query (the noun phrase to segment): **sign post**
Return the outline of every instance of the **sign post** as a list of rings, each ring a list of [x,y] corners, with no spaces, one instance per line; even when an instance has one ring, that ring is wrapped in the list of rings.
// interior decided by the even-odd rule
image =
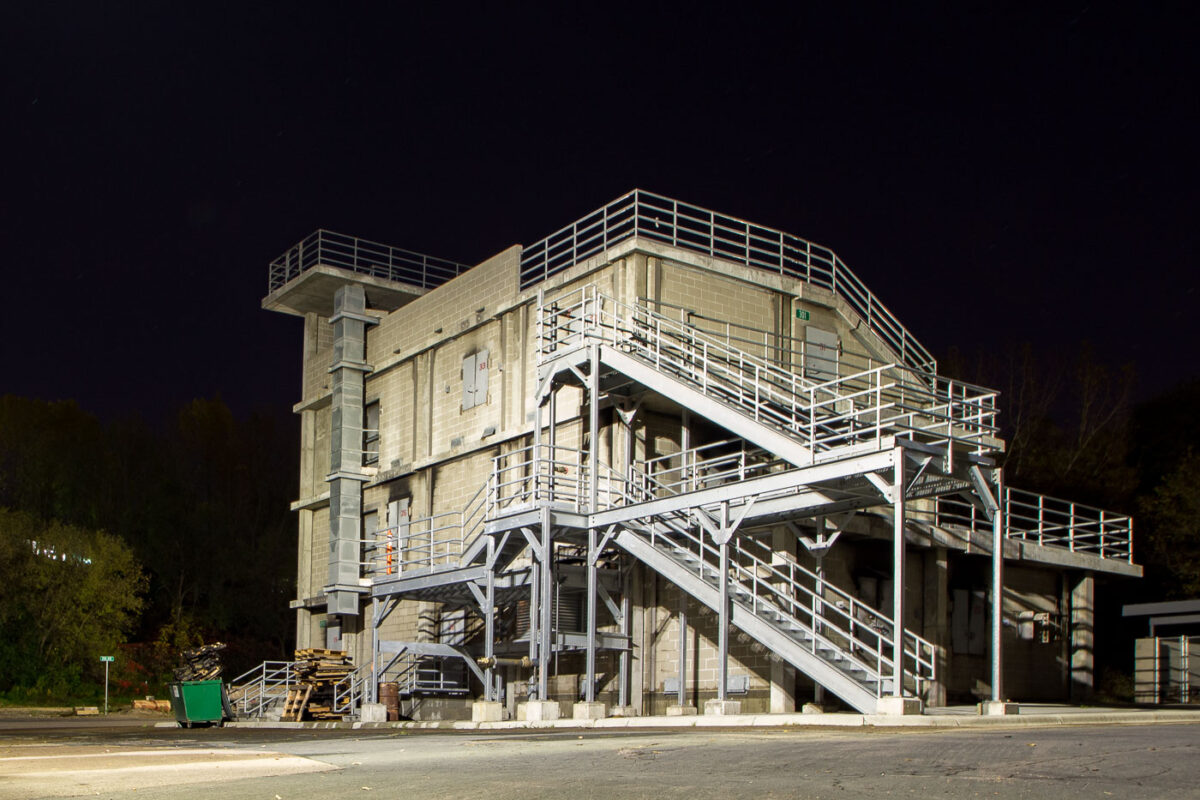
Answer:
[[[114,660],[114,656],[100,656],[100,661],[104,663],[105,667],[105,691],[104,712],[106,716],[108,713],[108,694],[109,672],[109,666]]]

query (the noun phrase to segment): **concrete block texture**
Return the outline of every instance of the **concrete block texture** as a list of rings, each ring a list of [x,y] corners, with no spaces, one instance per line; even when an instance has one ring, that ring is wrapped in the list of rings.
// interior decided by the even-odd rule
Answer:
[[[690,716],[697,715],[698,712],[696,707],[692,705],[669,705],[666,710],[666,716]]]
[[[704,715],[716,715],[720,716],[737,715],[741,713],[741,701],[712,699],[705,702]]]
[[[498,722],[503,720],[503,704],[497,701],[477,701],[472,704],[472,722]]]
[[[578,702],[573,705],[573,709],[572,718],[578,720],[591,720],[602,719],[606,717],[606,708],[604,703],[600,702]]]
[[[528,722],[551,721],[560,719],[561,711],[558,701],[531,701],[518,704],[517,709],[518,720],[523,720]]]
[[[359,718],[361,722],[387,722],[387,709],[385,705],[380,703],[362,703]]]
[[[923,714],[923,705],[920,699],[912,697],[900,697],[891,696],[880,698],[877,704],[876,714],[894,716],[917,715]]]

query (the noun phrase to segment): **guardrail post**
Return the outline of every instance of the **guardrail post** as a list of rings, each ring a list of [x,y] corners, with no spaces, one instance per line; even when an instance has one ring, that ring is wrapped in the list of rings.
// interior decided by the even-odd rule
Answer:
[[[1100,511],[1099,524],[1099,553],[1101,558],[1105,558],[1106,554],[1105,512],[1102,508]]]
[[[1069,542],[1069,548],[1071,552],[1075,552],[1076,548],[1076,520],[1075,503],[1071,502],[1069,506],[1070,511],[1068,532]]]
[[[904,660],[903,644],[904,640],[904,619],[905,607],[904,598],[906,547],[905,534],[906,521],[905,516],[906,511],[904,494],[906,485],[905,454],[903,448],[897,447],[893,452],[894,463],[893,468],[894,485],[893,490],[893,645],[892,695],[896,697],[903,697],[904,672],[903,668]]]

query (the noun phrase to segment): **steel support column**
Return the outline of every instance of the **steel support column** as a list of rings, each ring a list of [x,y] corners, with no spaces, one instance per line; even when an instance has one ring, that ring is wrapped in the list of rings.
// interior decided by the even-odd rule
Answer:
[[[489,536],[487,546],[488,552],[485,591],[485,607],[481,609],[484,616],[484,652],[488,665],[484,673],[485,701],[499,700],[494,691],[494,669],[493,665],[495,632],[494,628],[495,618],[495,540]]]
[[[597,532],[594,527],[588,529],[586,620],[586,633],[587,637],[585,702],[591,703],[595,701],[596,636],[597,618],[597,565],[599,554],[597,547]],[[599,378],[599,351],[595,344],[589,347],[590,367],[588,378],[589,433],[588,454],[588,509],[591,514],[597,510],[598,496],[599,446],[599,405],[600,401]]]
[[[992,596],[991,623],[992,632],[991,651],[991,666],[992,700],[998,702],[1004,700],[1003,687],[1002,663],[1003,579],[1004,513],[1002,477],[998,468],[995,473],[995,483],[997,506],[992,517],[993,531],[992,584],[991,591]]]
[[[541,573],[544,567],[541,561],[535,557],[531,566],[529,612],[529,657],[536,670],[540,670],[541,659],[539,657],[539,650],[541,639],[539,631],[541,614],[540,609],[541,581]]]
[[[548,507],[542,507],[541,512],[541,536],[542,558],[540,602],[541,607],[540,636],[538,674],[538,700],[548,700],[549,673],[551,662],[553,626],[554,586],[550,512]]]
[[[379,612],[379,598],[372,598],[371,628],[371,659],[370,685],[367,695],[370,703],[378,703],[377,697],[379,678],[378,672],[379,648],[378,627],[380,623]]]
[[[727,701],[728,675],[729,636],[731,609],[729,571],[729,515],[728,502],[721,504],[721,522],[722,540],[720,546],[720,601],[718,643],[719,653],[718,700]]]
[[[893,522],[894,537],[893,550],[893,688],[892,694],[897,697],[903,696],[904,684],[904,649],[905,631],[904,622],[905,556],[906,552],[905,541],[905,455],[903,449],[897,448],[894,452]]]
[[[621,618],[619,622],[619,629],[621,634],[626,637],[627,647],[620,652],[618,672],[618,705],[624,708],[629,706],[631,653],[632,646],[631,627],[631,604],[630,595],[632,588],[631,568],[626,568],[624,573],[620,606],[621,612]]]
[[[683,706],[687,704],[686,689],[687,665],[687,594],[681,588],[677,587],[679,593],[678,608],[679,643],[679,671],[678,675],[679,683],[677,695],[677,704]]]
[[[596,666],[597,588],[597,533],[595,528],[588,528],[587,568],[586,577],[587,590],[586,623],[586,671],[585,701],[591,703],[595,701]]]

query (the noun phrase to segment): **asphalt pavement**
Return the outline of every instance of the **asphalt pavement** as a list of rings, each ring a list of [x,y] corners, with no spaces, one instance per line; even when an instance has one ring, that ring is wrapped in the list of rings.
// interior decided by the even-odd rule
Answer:
[[[1003,727],[803,727],[426,730],[407,728],[239,728],[185,729],[154,726],[155,719],[0,719],[0,798],[82,797],[268,800],[370,798],[466,798],[492,800],[535,800],[539,798],[851,798],[876,796],[1038,798],[1200,798],[1200,723],[1170,723],[1143,717],[1143,724],[1039,724]]]

